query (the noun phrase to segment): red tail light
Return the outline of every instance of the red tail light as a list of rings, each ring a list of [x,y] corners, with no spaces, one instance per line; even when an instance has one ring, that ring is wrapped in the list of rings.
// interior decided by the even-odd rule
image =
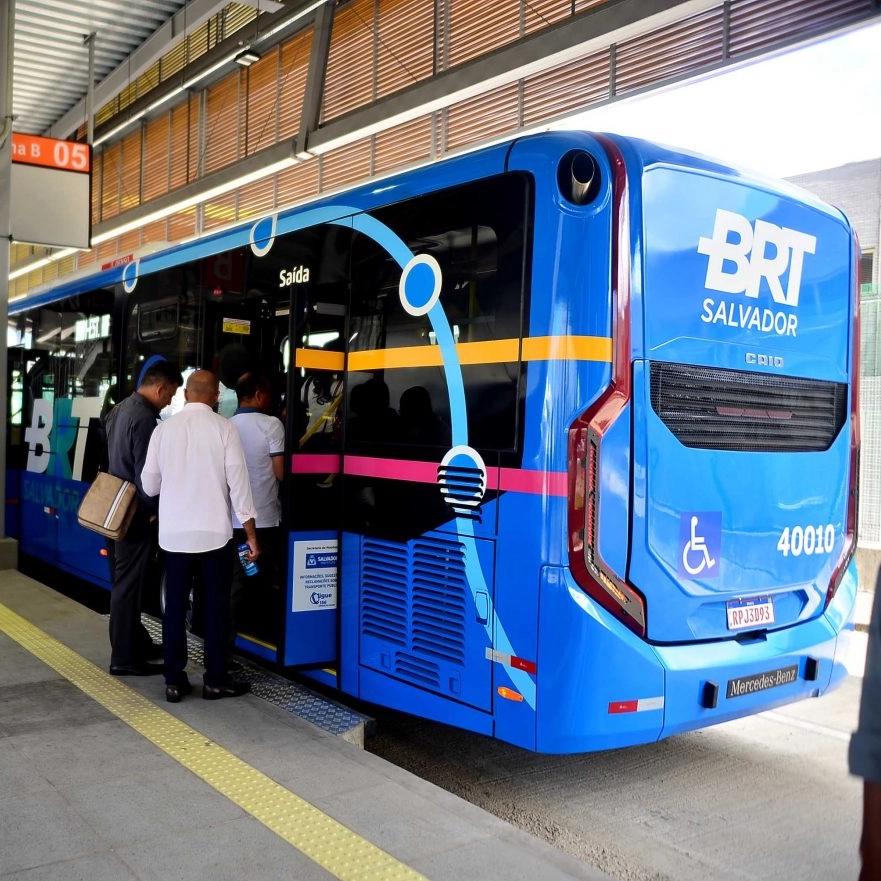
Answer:
[[[626,173],[623,158],[613,143],[606,138],[599,136],[611,161],[614,176],[613,261],[613,336],[614,344],[612,379],[609,387],[592,407],[570,426],[568,449],[569,471],[569,562],[573,578],[586,593],[640,636],[646,633],[646,608],[644,598],[606,566],[599,551],[600,503],[599,487],[603,435],[625,410],[631,398],[629,222],[627,207]],[[629,534],[629,524],[622,524],[622,530]]]
[[[605,565],[599,550],[599,508],[600,498],[598,488],[601,436],[592,424],[585,426],[576,424],[569,431],[569,562],[574,579],[586,593],[640,636],[645,636],[646,628],[645,600],[639,592],[620,578]]]
[[[855,264],[853,269],[854,285],[854,307],[852,327],[851,356],[851,429],[850,462],[848,478],[848,502],[844,545],[827,590],[826,605],[833,599],[856,550],[859,497],[860,435],[859,395],[860,377],[860,290],[858,269],[860,249],[858,242],[855,246]]]

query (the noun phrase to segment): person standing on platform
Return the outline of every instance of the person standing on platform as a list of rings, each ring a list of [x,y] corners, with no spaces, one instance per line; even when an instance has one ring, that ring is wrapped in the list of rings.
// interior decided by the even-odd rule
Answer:
[[[162,673],[162,666],[148,663],[160,656],[161,647],[154,644],[140,617],[149,579],[155,571],[154,561],[157,549],[157,503],[144,491],[141,476],[149,441],[156,427],[160,411],[168,405],[182,382],[181,372],[164,358],[156,358],[143,369],[135,392],[117,404],[106,416],[104,426],[107,438],[108,470],[114,475],[134,483],[138,488],[139,505],[131,525],[124,539],[107,542],[111,576],[110,621],[109,626],[111,648],[110,673],[114,675],[149,675]]]
[[[192,690],[187,676],[186,605],[192,574],[200,573],[204,591],[205,618],[203,699],[215,699],[238,696],[249,691],[249,683],[228,678],[228,640],[233,553],[231,517],[233,510],[243,526],[249,548],[248,559],[253,560],[260,556],[255,527],[256,517],[244,454],[236,427],[213,410],[219,399],[219,381],[213,373],[197,369],[187,380],[183,410],[160,425],[151,437],[141,478],[146,494],[159,497],[159,545],[165,553],[166,577],[166,606],[163,621],[163,651],[167,701],[177,703]]]
[[[244,451],[256,513],[257,538],[261,552],[260,571],[257,576],[263,586],[271,588],[279,583],[277,568],[280,549],[279,526],[281,519],[281,507],[278,489],[284,474],[285,431],[281,421],[268,413],[271,402],[271,388],[268,378],[249,371],[241,376],[236,385],[238,407],[232,419],[239,433]],[[245,595],[253,578],[248,578],[237,559],[233,567],[231,645],[235,637],[237,625],[241,624]],[[238,546],[247,539],[240,521],[233,512],[234,545]]]
[[[851,740],[849,752],[849,764],[851,773],[864,779],[862,832],[860,850],[862,861],[862,869],[858,881],[881,881],[881,610],[879,606],[879,593],[881,589],[881,572],[879,572],[869,629],[866,663],[863,682],[858,728]]]

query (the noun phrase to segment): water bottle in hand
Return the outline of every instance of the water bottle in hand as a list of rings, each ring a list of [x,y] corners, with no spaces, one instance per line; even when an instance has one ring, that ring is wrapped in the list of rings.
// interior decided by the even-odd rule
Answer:
[[[243,543],[237,547],[237,550],[240,561],[246,576],[252,576],[258,573],[258,567],[256,562],[247,558],[250,549],[248,543]]]

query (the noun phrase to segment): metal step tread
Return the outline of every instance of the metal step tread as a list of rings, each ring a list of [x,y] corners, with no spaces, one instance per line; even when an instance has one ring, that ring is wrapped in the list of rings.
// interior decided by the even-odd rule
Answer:
[[[242,656],[234,655],[234,673],[251,682],[251,693],[284,710],[315,725],[326,732],[363,747],[366,734],[374,725],[373,719],[312,690],[305,686],[254,664]],[[203,639],[188,631],[187,637],[189,662],[204,666]],[[161,621],[145,614],[141,619],[155,643],[162,641]]]

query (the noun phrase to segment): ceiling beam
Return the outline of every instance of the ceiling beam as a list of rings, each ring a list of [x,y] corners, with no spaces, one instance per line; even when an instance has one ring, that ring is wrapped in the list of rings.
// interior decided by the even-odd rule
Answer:
[[[160,27],[123,62],[94,88],[94,107],[101,107],[126,88],[130,82],[148,69],[175,45],[206,20],[221,11],[228,4],[223,0],[191,0]],[[67,138],[85,121],[86,101],[84,97],[44,133],[48,137]],[[98,33],[98,44],[102,36]]]

